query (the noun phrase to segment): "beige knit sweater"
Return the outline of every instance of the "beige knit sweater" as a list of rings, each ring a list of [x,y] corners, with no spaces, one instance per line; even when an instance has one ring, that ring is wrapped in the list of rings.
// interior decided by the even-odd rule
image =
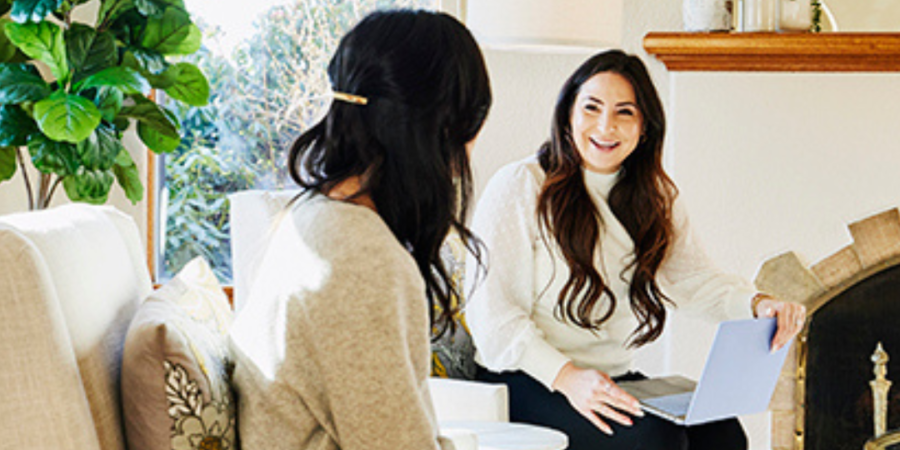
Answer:
[[[236,362],[235,379],[239,408],[238,425],[243,449],[346,450],[423,450],[440,448],[427,380],[430,370],[429,325],[424,283],[412,258],[377,214],[365,208],[315,195],[298,201],[281,219],[271,233],[269,244],[261,252],[247,304],[235,321],[231,335]]]

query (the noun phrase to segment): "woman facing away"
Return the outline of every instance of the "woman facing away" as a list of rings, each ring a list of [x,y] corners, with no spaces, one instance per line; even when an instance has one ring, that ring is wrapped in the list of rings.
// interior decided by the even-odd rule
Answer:
[[[235,380],[239,410],[239,431],[243,447],[264,449],[359,450],[437,449],[441,447],[427,383],[430,367],[430,303],[440,304],[444,322],[452,312],[447,271],[439,258],[439,247],[450,229],[472,238],[464,223],[471,182],[468,153],[491,104],[490,86],[482,55],[470,33],[449,15],[422,11],[387,11],[367,16],[342,39],[327,68],[335,98],[326,116],[294,142],[288,160],[291,176],[303,188],[274,230],[250,290],[248,302],[235,321],[231,335],[236,361]]]
[[[665,121],[662,105],[644,65],[638,58],[613,49],[590,58],[565,82],[555,108],[550,138],[533,157],[503,167],[489,182],[476,209],[472,229],[488,248],[488,275],[473,288],[465,313],[476,347],[481,380],[506,383],[510,389],[510,419],[544,425],[564,431],[569,437],[571,450],[641,449],[646,450],[705,449],[726,450],[747,448],[746,437],[737,419],[684,428],[650,415],[644,416],[637,401],[615,384],[619,381],[644,378],[632,369],[634,349],[658,339],[665,325],[668,307],[678,307],[717,320],[777,315],[778,328],[772,348],[782,347],[799,331],[805,318],[805,308],[757,293],[746,281],[717,271],[694,239],[674,185],[661,166]]]

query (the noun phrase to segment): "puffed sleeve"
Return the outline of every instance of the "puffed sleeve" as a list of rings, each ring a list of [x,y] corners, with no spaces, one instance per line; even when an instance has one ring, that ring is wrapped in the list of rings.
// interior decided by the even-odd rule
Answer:
[[[715,266],[708,256],[692,229],[683,201],[676,200],[673,213],[675,226],[675,241],[659,271],[661,288],[680,308],[690,313],[716,321],[735,319],[752,318],[750,302],[757,291],[751,283],[739,276],[723,272]]]
[[[466,290],[470,295],[465,312],[481,364],[494,371],[523,370],[550,388],[559,371],[570,359],[545,341],[542,331],[537,328],[531,317],[535,298],[533,290],[534,278],[535,245],[541,245],[535,209],[539,186],[539,166],[517,163],[502,168],[490,181],[482,195],[473,218],[472,229],[487,247],[487,272],[481,280],[475,278],[475,261],[471,256],[467,262]]]

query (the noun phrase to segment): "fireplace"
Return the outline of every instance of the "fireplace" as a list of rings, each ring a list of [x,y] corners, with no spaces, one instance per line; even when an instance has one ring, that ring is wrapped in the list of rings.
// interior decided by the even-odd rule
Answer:
[[[758,288],[784,299],[807,305],[810,318],[791,351],[772,402],[772,450],[832,450],[861,449],[874,433],[872,392],[869,383],[874,377],[871,357],[879,341],[893,358],[887,363],[888,378],[900,380],[900,328],[897,324],[900,313],[900,211],[893,209],[849,225],[854,243],[808,268],[795,253],[785,253],[764,263],[756,280]],[[900,428],[900,388],[889,392],[887,430]]]

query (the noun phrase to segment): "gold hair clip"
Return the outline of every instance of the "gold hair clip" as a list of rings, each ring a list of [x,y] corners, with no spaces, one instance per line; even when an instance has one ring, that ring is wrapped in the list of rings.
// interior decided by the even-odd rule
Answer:
[[[332,93],[332,97],[336,100],[339,100],[345,102],[358,105],[365,105],[368,103],[368,99],[365,97],[347,93],[335,91]]]

